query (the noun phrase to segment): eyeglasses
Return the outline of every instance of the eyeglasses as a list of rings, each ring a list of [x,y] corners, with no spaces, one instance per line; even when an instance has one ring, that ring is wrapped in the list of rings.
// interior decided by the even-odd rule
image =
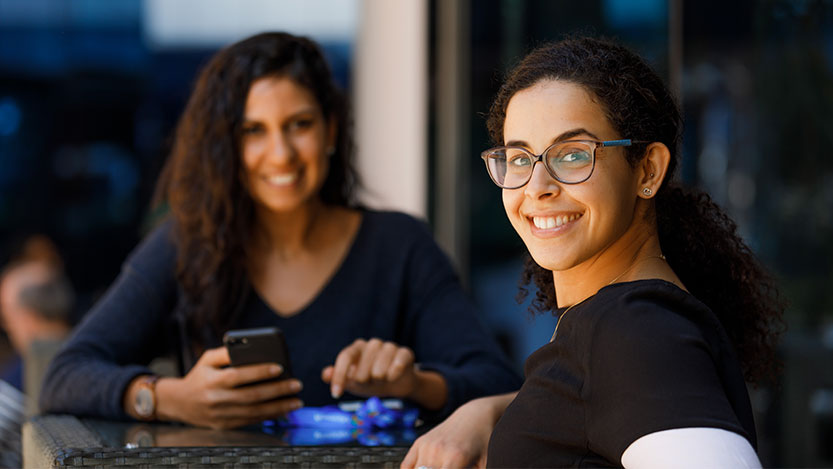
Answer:
[[[645,143],[640,141],[633,141],[629,139],[603,141],[589,140],[569,140],[557,142],[550,146],[541,155],[536,155],[523,147],[515,146],[496,147],[482,152],[481,157],[486,164],[487,171],[495,184],[504,189],[517,189],[528,183],[531,178],[535,163],[541,161],[551,177],[564,184],[578,184],[585,181],[592,175],[595,165],[595,155],[597,147],[629,146],[635,143]]]

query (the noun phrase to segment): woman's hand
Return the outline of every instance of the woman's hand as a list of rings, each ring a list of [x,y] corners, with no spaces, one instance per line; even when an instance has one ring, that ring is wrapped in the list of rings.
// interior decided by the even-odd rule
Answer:
[[[266,419],[279,417],[304,405],[299,399],[291,396],[301,390],[301,382],[295,379],[268,382],[254,385],[250,383],[279,377],[283,370],[278,364],[262,364],[234,367],[224,367],[231,364],[228,353],[224,346],[206,351],[184,378],[162,378],[156,384],[157,408],[157,418],[161,420],[173,420],[216,429],[227,429],[256,423]],[[129,412],[133,414],[131,402],[125,402]],[[129,387],[128,395],[130,396],[136,380]]]
[[[384,342],[376,337],[367,341],[359,338],[339,353],[334,364],[325,368],[322,372],[322,379],[330,384],[332,397],[339,398],[345,390],[360,396],[383,396],[409,398],[430,409],[440,409],[447,399],[447,390],[445,379],[434,371],[421,371],[416,367],[414,353],[408,347],[400,346],[392,342]]]
[[[439,425],[415,441],[401,464],[401,468],[427,467],[438,468],[485,467],[489,440],[495,424],[516,393],[493,396],[473,400],[460,407]]]

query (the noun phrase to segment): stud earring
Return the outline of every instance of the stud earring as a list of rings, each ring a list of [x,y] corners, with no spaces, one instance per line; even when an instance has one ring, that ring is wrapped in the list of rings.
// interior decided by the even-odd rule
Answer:
[[[654,173],[650,173],[649,177],[653,178],[655,175]]]
[[[642,193],[646,196],[650,197],[653,193],[652,189],[646,187],[642,189]]]

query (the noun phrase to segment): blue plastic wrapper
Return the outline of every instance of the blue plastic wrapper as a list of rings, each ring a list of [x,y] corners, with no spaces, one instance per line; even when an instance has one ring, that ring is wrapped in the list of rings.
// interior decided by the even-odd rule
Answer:
[[[263,429],[271,433],[278,432],[287,443],[293,445],[305,445],[336,444],[356,442],[364,446],[387,446],[404,443],[411,444],[416,436],[414,429],[418,415],[418,408],[405,408],[394,403],[387,405],[377,397],[372,397],[363,402],[341,406],[306,407],[290,412],[284,419],[263,422]]]
[[[343,410],[337,406],[305,407],[289,413],[285,418],[278,421],[278,425],[293,427],[312,427],[320,429],[369,428],[385,429],[390,428],[414,428],[418,415],[418,408],[408,408],[396,409],[387,407],[380,398],[374,396],[363,402],[354,412]]]
[[[391,446],[397,444],[412,444],[416,437],[416,432],[412,429],[399,429],[377,430],[369,427],[335,428],[299,427],[284,427],[281,436],[286,443],[293,446],[325,445],[358,443],[363,446]]]

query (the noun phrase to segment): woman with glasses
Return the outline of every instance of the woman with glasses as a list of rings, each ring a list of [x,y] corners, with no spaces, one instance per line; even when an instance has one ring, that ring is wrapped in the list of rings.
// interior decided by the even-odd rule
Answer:
[[[334,82],[318,45],[307,39],[282,33],[262,33],[220,50],[203,69],[178,126],[175,142],[158,187],[158,198],[170,207],[170,216],[129,256],[118,279],[88,315],[48,371],[41,397],[42,410],[118,419],[169,420],[216,428],[236,427],[280,416],[303,405],[319,406],[373,395],[403,398],[423,408],[423,418],[442,416],[473,397],[518,389],[520,381],[483,327],[450,266],[424,224],[404,214],[366,210],[356,204],[353,141],[346,100]],[[232,368],[221,338],[227,330],[268,326],[280,327],[287,339],[293,379],[253,384],[283,374],[282,368],[269,364]],[[178,351],[182,377],[157,377],[147,365],[152,358]]]
[[[505,212],[530,253],[522,281],[537,288],[532,308],[539,312],[552,311],[559,319],[550,341],[528,357],[525,368],[526,381],[519,392],[478,399],[460,408],[442,424],[415,442],[402,466],[457,467],[473,464],[500,467],[758,467],[754,421],[744,379],[756,383],[772,369],[776,338],[783,323],[775,285],[737,234],[734,223],[703,193],[684,188],[672,177],[678,165],[681,118],[673,98],[658,76],[637,55],[614,43],[577,37],[533,50],[509,75],[490,110],[488,125],[492,138],[502,146],[482,152],[490,177],[502,189]]]

